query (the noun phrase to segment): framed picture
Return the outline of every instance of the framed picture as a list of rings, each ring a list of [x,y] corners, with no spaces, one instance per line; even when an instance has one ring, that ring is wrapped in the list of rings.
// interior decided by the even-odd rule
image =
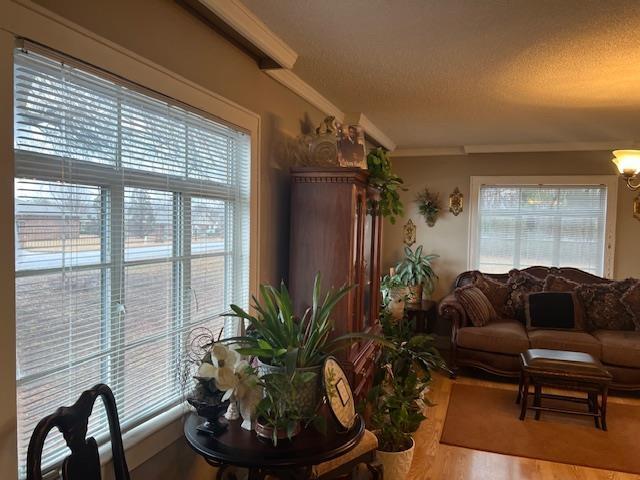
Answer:
[[[356,167],[364,169],[367,168],[365,156],[365,146],[364,133],[362,129],[359,125],[337,125],[337,139],[338,161],[339,165],[343,167]]]

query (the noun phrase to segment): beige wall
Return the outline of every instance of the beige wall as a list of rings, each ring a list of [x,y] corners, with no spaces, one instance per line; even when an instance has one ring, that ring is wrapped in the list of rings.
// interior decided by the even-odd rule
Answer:
[[[511,175],[516,176],[565,175],[609,175],[618,173],[610,160],[611,152],[555,152],[551,153],[527,153],[481,154],[457,156],[396,158],[393,162],[395,171],[405,180],[408,190],[402,194],[406,212],[405,217],[399,220],[396,225],[385,224],[382,266],[386,268],[394,264],[402,257],[402,226],[410,217],[417,226],[417,245],[423,244],[426,252],[432,252],[441,255],[434,265],[440,281],[434,297],[439,298],[448,292],[456,276],[467,269],[467,259],[469,216],[468,202],[471,176],[498,176]],[[632,211],[633,193],[620,182],[618,193],[618,209],[616,235],[614,274],[616,278],[640,277],[640,256],[638,252],[640,237],[640,221],[633,218]],[[434,227],[428,227],[418,212],[414,200],[416,193],[425,187],[440,194],[445,213],[440,216]],[[457,185],[465,197],[465,211],[456,217],[448,212],[448,196]]]
[[[37,0],[36,3],[96,34],[101,36],[177,74],[258,114],[261,118],[260,144],[261,186],[259,199],[260,223],[260,280],[273,283],[285,276],[288,265],[288,172],[289,162],[284,154],[294,136],[320,122],[325,115],[259,70],[254,60],[194,17],[172,0],[112,0],[101,2],[81,0]],[[0,206],[0,224],[5,235],[0,238],[0,256],[3,260],[0,270],[0,287],[2,306],[0,321],[0,470],[6,473],[2,478],[13,478],[15,467],[15,346],[13,255],[13,240],[9,232],[13,232],[13,163],[4,160],[0,169],[0,191],[3,196]],[[166,449],[137,467],[132,473],[133,480],[196,479],[212,478],[213,470],[193,453],[181,438]],[[0,108],[0,149],[0,158],[12,159],[12,110],[9,105],[12,97],[12,36],[0,29]],[[10,0],[0,0],[0,17],[3,13]],[[130,451],[131,463],[139,453]]]

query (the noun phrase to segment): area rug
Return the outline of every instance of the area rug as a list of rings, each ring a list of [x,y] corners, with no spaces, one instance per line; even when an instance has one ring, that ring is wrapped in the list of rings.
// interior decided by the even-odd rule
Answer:
[[[540,421],[534,421],[534,411],[528,411],[526,422],[519,420],[519,405],[515,404],[516,392],[501,389],[461,384],[453,384],[447,414],[440,441],[444,444],[510,455],[616,471],[640,474],[640,406],[622,405],[609,402],[607,416],[608,432],[595,429],[593,418],[543,412]],[[572,407],[582,408],[581,404]]]

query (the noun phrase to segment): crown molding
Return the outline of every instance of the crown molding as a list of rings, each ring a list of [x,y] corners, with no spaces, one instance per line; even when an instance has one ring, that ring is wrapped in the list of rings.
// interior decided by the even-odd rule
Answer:
[[[351,124],[356,124],[362,127],[367,138],[373,143],[383,147],[389,151],[393,151],[397,148],[395,142],[389,137],[362,113],[345,113],[344,123]]]
[[[613,142],[572,142],[550,143],[523,144],[465,145],[464,150],[466,154],[487,153],[508,153],[541,152],[583,151],[602,151],[633,147],[636,143],[632,140],[624,140]]]
[[[611,151],[617,149],[634,148],[638,143],[630,139],[616,142],[574,142],[552,143],[520,144],[500,144],[468,145],[456,147],[410,148],[402,148],[398,149],[393,152],[393,157],[418,157],[441,156],[473,154],[505,153],[550,152],[579,151]]]
[[[333,115],[338,122],[344,122],[345,114],[340,109],[325,97],[290,70],[280,69],[265,69],[264,72],[314,106],[327,115]]]
[[[228,33],[230,29],[244,39],[249,45],[244,45],[249,48],[253,47],[273,61],[264,64],[271,68],[279,68],[292,69],[299,55],[287,44],[272,31],[254,14],[238,0],[181,0],[186,4],[192,7],[209,21]],[[206,15],[198,5],[206,8],[214,16]],[[220,25],[222,21],[225,25]]]
[[[397,145],[362,113],[354,113],[347,116],[333,103],[295,74],[292,69],[298,57],[297,53],[273,32],[239,0],[177,0],[192,10],[192,12],[215,28],[221,31],[229,38],[257,59],[264,72],[326,114],[334,116],[337,121],[353,123],[362,126],[366,136],[373,143],[393,151]]]
[[[392,157],[412,157],[435,156],[440,156],[463,155],[466,153],[463,147],[434,147],[430,148],[400,148],[392,152]]]

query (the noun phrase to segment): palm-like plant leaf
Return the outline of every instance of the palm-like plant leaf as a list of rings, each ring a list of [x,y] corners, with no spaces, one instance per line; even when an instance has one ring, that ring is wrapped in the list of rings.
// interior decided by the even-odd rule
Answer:
[[[252,336],[238,337],[226,340],[226,342],[240,344],[240,354],[255,355],[272,364],[290,367],[294,362],[297,367],[301,368],[320,364],[327,353],[327,346],[333,327],[331,315],[335,307],[354,286],[344,286],[336,290],[331,289],[322,296],[321,279],[319,273],[314,280],[311,307],[307,309],[301,318],[297,319],[294,314],[293,302],[283,282],[278,289],[268,285],[260,286],[260,300],[254,297],[252,305],[258,315],[252,316],[236,305],[231,305],[232,312],[224,315],[238,318],[248,321],[253,332]],[[336,347],[332,344],[332,351]]]

